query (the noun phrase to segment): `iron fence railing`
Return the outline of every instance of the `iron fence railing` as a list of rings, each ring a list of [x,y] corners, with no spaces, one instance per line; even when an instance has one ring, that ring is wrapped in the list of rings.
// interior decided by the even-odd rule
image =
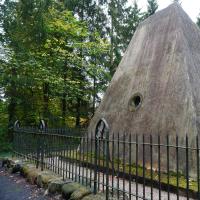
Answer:
[[[177,136],[156,136],[119,134],[111,134],[106,137],[96,134],[75,135],[71,136],[68,134],[59,134],[49,129],[43,130],[31,129],[17,127],[14,131],[14,142],[13,149],[15,154],[26,158],[42,169],[48,169],[60,175],[65,179],[68,178],[85,185],[91,188],[95,193],[100,191],[106,193],[106,197],[115,196],[119,199],[147,199],[151,200],[158,199],[166,199],[170,200],[177,199],[200,199],[199,160],[199,138],[192,139],[187,136],[181,138]]]

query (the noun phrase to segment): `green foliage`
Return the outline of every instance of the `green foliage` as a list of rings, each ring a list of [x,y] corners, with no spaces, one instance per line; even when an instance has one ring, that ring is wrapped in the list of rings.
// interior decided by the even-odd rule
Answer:
[[[10,142],[8,136],[8,126],[7,128],[8,120],[8,116],[6,112],[7,110],[6,111],[7,106],[6,103],[0,100],[0,152],[5,152],[10,151],[11,147]]]
[[[157,0],[147,0],[148,3],[147,8],[147,16],[150,16],[154,14],[158,8]]]
[[[197,24],[200,29],[200,16],[198,17],[197,18]]]
[[[80,123],[81,116],[88,118],[90,110],[90,103],[93,92],[91,79],[95,77],[98,83],[102,80],[106,82],[108,71],[105,66],[101,65],[99,59],[108,52],[108,44],[105,39],[102,39],[95,27],[91,33],[88,24],[74,17],[72,13],[64,8],[64,4],[56,1],[22,1],[17,2],[8,0],[2,5],[0,11],[1,17],[1,21],[4,30],[1,34],[1,41],[5,49],[7,48],[6,55],[1,61],[1,68],[3,76],[1,78],[2,83],[5,93],[5,97],[8,104],[9,123],[12,125],[17,118],[24,123],[22,124],[35,125],[41,117],[46,120],[50,125],[55,122],[58,126],[67,124],[66,120],[69,116],[78,118],[76,125]],[[104,87],[95,87],[96,93],[101,91]],[[79,113],[78,117],[74,111]]]
[[[128,6],[128,1],[126,0],[112,0],[108,2],[108,15],[110,18],[110,25],[108,25],[108,34],[110,38],[111,47],[110,48],[110,53],[109,62],[111,74],[114,74],[115,71],[133,35],[135,31],[135,30],[139,23],[141,18],[141,14],[137,4],[136,1],[135,1],[133,6]]]
[[[183,2],[180,0],[173,0],[173,2],[175,2],[181,4]]]
[[[81,126],[84,121],[86,126],[101,99],[101,98],[133,35],[139,23],[147,17],[155,12],[157,8],[157,4],[155,0],[148,0],[148,13],[142,13],[136,2],[132,5],[128,5],[128,0],[110,0],[100,1],[86,0],[82,1],[72,0],[59,1],[51,0],[6,0],[0,6],[0,22],[2,29],[0,36],[0,41],[3,48],[3,56],[0,57],[0,82],[1,84],[0,91],[6,104],[5,113],[7,120],[3,122],[6,126],[12,126],[15,120],[20,120],[23,125],[36,125],[41,118],[45,119],[49,126],[64,126],[68,124],[77,126]],[[9,139],[12,139],[12,134],[8,131]],[[69,120],[73,118],[73,123]]]

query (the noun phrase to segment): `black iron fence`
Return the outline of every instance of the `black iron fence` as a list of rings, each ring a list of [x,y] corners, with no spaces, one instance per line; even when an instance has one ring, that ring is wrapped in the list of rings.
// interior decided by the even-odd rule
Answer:
[[[16,127],[14,133],[14,153],[18,156],[24,157],[34,163],[37,167],[41,167],[42,170],[46,168],[60,175],[65,179],[68,178],[85,185],[90,188],[96,193],[100,191],[106,193],[107,199],[112,196],[122,199],[147,199],[152,200],[159,199],[166,199],[170,200],[177,199],[200,199],[199,160],[199,140],[198,136],[192,140],[187,136],[180,138],[177,136],[155,136],[123,134],[103,134],[100,127],[95,134],[80,135],[58,134],[58,132],[48,129],[33,129]]]

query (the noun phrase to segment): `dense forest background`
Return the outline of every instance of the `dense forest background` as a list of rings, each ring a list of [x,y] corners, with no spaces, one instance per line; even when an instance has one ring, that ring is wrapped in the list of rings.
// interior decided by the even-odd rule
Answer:
[[[136,1],[130,5],[127,0],[17,0],[5,0],[0,6],[0,89],[0,152],[9,149],[9,143],[12,139],[12,128],[15,121],[19,120],[23,125],[36,126],[40,119],[44,119],[49,127],[86,127],[94,113],[108,84],[126,49],[139,23],[151,15],[155,13],[158,8],[157,0],[147,0],[147,11],[143,13],[138,6]],[[197,23],[200,25],[200,18]]]

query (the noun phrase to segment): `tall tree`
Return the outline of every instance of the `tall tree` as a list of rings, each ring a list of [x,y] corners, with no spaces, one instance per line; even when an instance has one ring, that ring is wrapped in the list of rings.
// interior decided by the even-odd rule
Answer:
[[[157,0],[147,0],[148,5],[147,6],[147,16],[150,16],[154,14],[158,8],[158,5]]]
[[[197,18],[197,22],[196,22],[200,29],[200,14]]]
[[[11,0],[7,0],[8,4],[4,4],[1,10],[2,16],[2,22],[4,31],[1,35],[1,40],[4,44],[4,48],[9,47],[7,58],[1,59],[1,69],[4,75],[3,79],[3,88],[10,103],[13,107],[9,108],[12,119],[20,118],[25,122],[30,124],[31,120],[35,121],[39,118],[46,118],[47,121],[55,120],[54,114],[60,115],[58,108],[58,101],[62,102],[62,118],[65,125],[65,116],[76,116],[74,109],[78,107],[77,117],[79,125],[81,116],[84,113],[86,118],[89,111],[84,108],[84,112],[82,112],[82,105],[89,105],[90,100],[91,76],[92,57],[98,55],[100,57],[107,47],[107,44],[100,37],[97,31],[89,32],[90,29],[85,22],[78,20],[70,12],[65,10],[62,3],[52,2],[52,4],[45,4],[45,0],[41,2],[45,5],[35,3],[31,6],[22,1],[12,4],[15,9],[10,5]],[[44,8],[42,14],[38,7]],[[67,109],[66,104],[71,111],[67,114]]]
[[[66,0],[65,3],[66,8],[72,10],[75,15],[79,17],[82,21],[84,20],[87,24],[89,29],[90,35],[91,36],[85,40],[96,41],[96,35],[92,33],[94,33],[98,32],[100,37],[105,39],[107,34],[107,17],[104,10],[102,6],[102,2],[97,1],[89,0],[76,1]],[[97,77],[99,77],[98,72],[100,72],[104,67],[105,72],[107,67],[108,53],[104,54],[104,56],[98,53],[94,54],[94,52],[93,51],[93,56],[88,57],[88,58],[92,64],[92,69],[95,68],[100,68],[98,69],[93,71],[90,75],[93,80],[93,86],[90,91],[91,91],[92,101],[92,113],[94,113],[96,102],[98,98],[98,94],[100,91],[102,87],[98,87],[97,85],[100,85],[100,81],[104,86],[108,80],[107,76],[104,77],[104,82]],[[81,53],[82,57],[85,57],[85,51],[83,50],[79,53]],[[79,98],[77,102],[77,107],[81,106],[80,105],[78,101],[82,100]],[[79,124],[78,115],[79,112],[77,112],[77,124]],[[81,77],[81,74],[79,74],[79,77]],[[102,64],[97,64],[100,63]],[[76,110],[78,111],[79,109]]]
[[[180,0],[173,0],[173,2],[175,2],[181,4],[183,2]]]
[[[125,52],[126,49],[137,28],[139,24],[144,18],[144,13],[142,13],[140,8],[139,7],[136,0],[135,2],[134,0],[134,4],[130,7],[128,7],[126,13],[127,11],[127,17],[125,18],[123,23],[124,25],[122,33],[123,33],[122,41],[123,45],[122,51]]]

